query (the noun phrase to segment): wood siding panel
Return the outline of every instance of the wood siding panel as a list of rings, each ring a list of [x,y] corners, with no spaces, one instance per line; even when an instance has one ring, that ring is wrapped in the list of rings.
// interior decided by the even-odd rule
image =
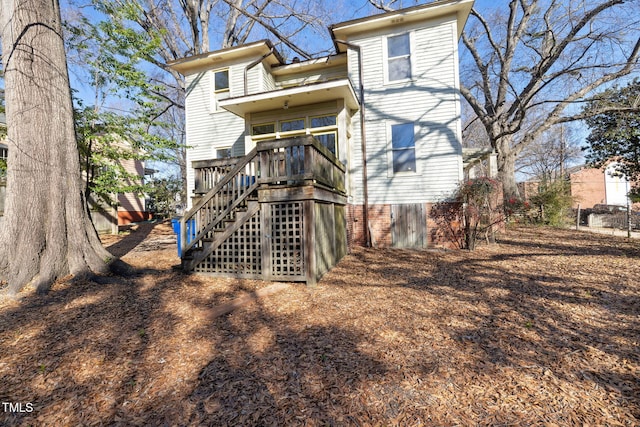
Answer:
[[[291,75],[276,77],[276,84],[279,88],[309,84],[339,79],[343,79],[347,77],[347,72],[344,66],[336,66],[324,69],[320,71],[317,70]]]
[[[334,210],[334,205],[325,203],[315,203],[315,237],[314,241],[315,245],[316,267],[316,277],[320,277],[326,273],[332,266],[336,264],[336,260],[337,256],[335,244],[335,234],[336,228]]]
[[[457,47],[455,43],[456,24],[453,16],[430,24],[421,24],[422,28],[413,26],[395,30],[394,34],[412,31],[412,60],[413,78],[411,82],[384,84],[384,33],[364,35],[352,40],[363,48],[366,114],[369,202],[379,204],[427,203],[444,199],[454,190],[462,176],[462,166],[459,124],[459,97],[457,91]],[[416,145],[417,173],[395,174],[391,172],[391,156],[389,152],[389,125],[404,122],[416,122]],[[350,159],[352,163],[350,169],[353,201],[357,204],[362,203],[361,180],[360,127],[354,125]],[[357,55],[350,51],[349,58],[350,76],[357,86]],[[353,118],[354,123],[359,119],[356,114]]]
[[[392,246],[402,248],[417,248],[426,247],[427,239],[425,204],[401,204],[401,205],[391,205],[391,224]]]

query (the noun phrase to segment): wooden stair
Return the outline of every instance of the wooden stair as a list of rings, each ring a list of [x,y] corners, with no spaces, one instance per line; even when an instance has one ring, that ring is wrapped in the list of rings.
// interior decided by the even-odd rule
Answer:
[[[310,135],[271,141],[261,141],[246,157],[230,159],[228,164],[220,160],[199,161],[200,170],[196,175],[198,202],[181,219],[180,243],[182,248],[182,266],[185,271],[223,277],[239,277],[279,281],[303,281],[312,285],[345,254],[347,249],[345,203],[345,168],[332,153]]]
[[[182,259],[184,269],[190,271],[194,269],[197,265],[206,258],[219,247],[250,218],[260,209],[260,205],[257,200],[249,200],[246,209],[240,209],[235,211],[234,218],[227,218],[222,221],[224,228],[215,230],[212,238],[205,238],[201,239],[202,245],[189,251]]]

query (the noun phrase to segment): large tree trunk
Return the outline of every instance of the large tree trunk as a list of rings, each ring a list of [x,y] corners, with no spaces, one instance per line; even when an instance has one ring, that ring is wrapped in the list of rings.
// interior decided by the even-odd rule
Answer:
[[[40,292],[48,290],[55,280],[70,274],[76,276],[92,272],[106,272],[109,254],[102,246],[88,215],[80,172],[79,156],[76,141],[66,59],[61,32],[59,4],[57,0],[2,0],[1,20],[2,38],[9,154],[8,159],[7,190],[4,224],[0,236],[0,277],[9,282],[9,292],[15,293],[30,283]]]
[[[503,192],[503,200],[506,202],[510,200],[520,200],[519,188],[518,190],[515,174],[516,154],[512,149],[504,147],[498,150],[498,162],[499,178],[502,184]]]

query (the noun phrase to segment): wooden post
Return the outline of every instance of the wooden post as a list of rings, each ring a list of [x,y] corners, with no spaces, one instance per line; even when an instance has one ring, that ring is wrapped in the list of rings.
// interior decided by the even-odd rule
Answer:
[[[118,197],[117,193],[114,193],[113,201],[111,205],[111,214],[112,218],[111,225],[111,234],[114,235],[118,235],[119,231],[118,220]]]
[[[315,247],[315,229],[314,200],[307,200],[303,202],[303,221],[304,239],[303,246],[304,250],[306,283],[310,286],[315,286],[317,283],[317,271]]]
[[[580,221],[581,207],[580,203],[578,203],[577,211],[576,224],[576,230],[579,230]]]
[[[271,269],[272,265],[271,242],[272,237],[271,222],[271,204],[267,203],[260,203],[261,217],[261,229],[262,233],[261,240],[261,252],[262,274],[262,280],[272,280],[272,273]]]
[[[626,211],[627,223],[627,236],[630,240],[631,236],[632,223],[631,218],[631,205],[630,200],[628,195],[627,197],[627,207]]]

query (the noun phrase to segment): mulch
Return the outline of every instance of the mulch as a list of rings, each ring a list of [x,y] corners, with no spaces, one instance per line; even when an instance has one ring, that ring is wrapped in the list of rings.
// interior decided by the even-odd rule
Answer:
[[[44,297],[26,291],[18,301],[0,300],[0,425],[152,425],[156,426],[243,425],[372,425],[640,425],[640,242],[616,237],[549,228],[512,228],[495,243],[472,252],[357,248],[314,287],[182,274],[171,267],[179,263],[170,224],[145,224],[126,236],[104,238],[105,246],[137,269],[133,275],[71,284],[61,281]]]

